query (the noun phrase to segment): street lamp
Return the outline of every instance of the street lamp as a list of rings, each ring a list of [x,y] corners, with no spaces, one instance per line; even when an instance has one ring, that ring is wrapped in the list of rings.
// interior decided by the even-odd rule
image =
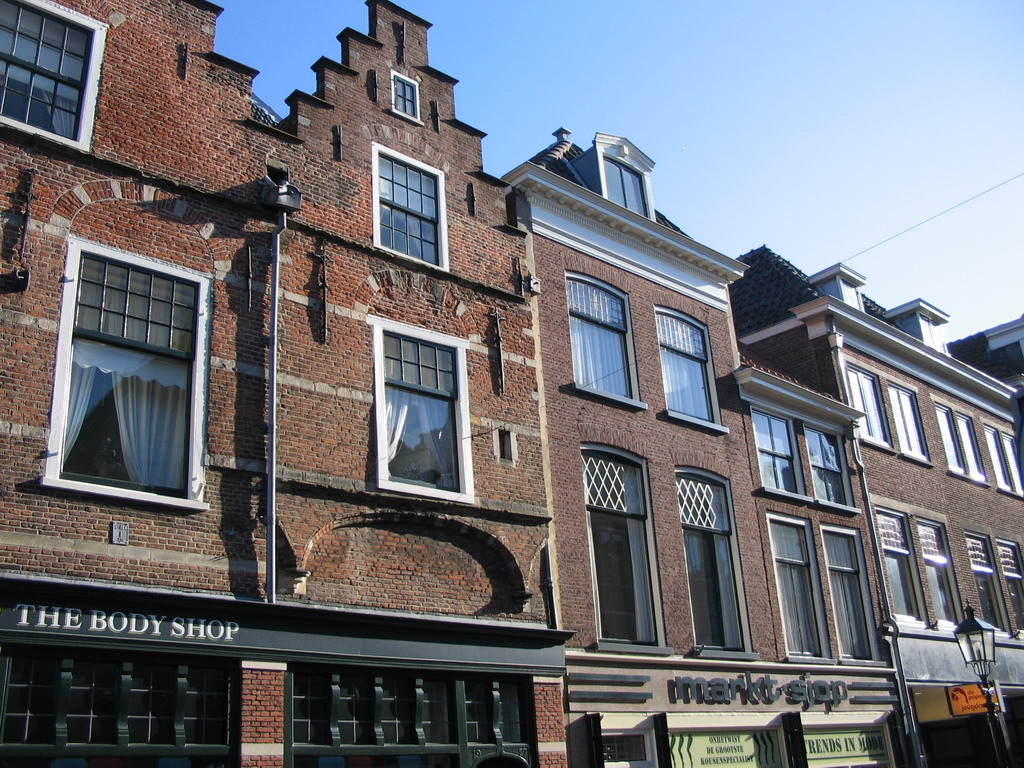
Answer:
[[[1010,768],[1007,747],[1001,726],[995,712],[995,704],[988,684],[995,665],[995,639],[996,627],[982,620],[976,619],[974,608],[968,604],[965,608],[966,619],[959,623],[953,631],[966,664],[972,668],[980,681],[986,704],[988,722],[997,758],[997,763],[1000,768]]]

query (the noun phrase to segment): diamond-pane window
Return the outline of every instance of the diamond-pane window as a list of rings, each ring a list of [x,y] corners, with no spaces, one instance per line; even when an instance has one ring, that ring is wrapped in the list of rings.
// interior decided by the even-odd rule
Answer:
[[[587,499],[587,504],[621,512],[628,512],[626,497],[626,475],[632,470],[626,465],[587,453],[584,457],[584,468]]]
[[[707,482],[691,476],[679,474],[676,480],[680,517],[683,524],[725,532],[729,532],[729,522],[724,512],[724,489],[720,485]]]

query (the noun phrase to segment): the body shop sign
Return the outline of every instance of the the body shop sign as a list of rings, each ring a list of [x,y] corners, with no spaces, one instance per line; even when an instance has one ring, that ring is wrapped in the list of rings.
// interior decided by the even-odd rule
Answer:
[[[745,766],[749,768],[782,768],[782,757],[777,730],[757,731],[725,731],[670,734],[670,748],[673,768],[702,768],[716,766]]]
[[[190,616],[173,616],[155,612],[84,609],[35,604],[19,603],[7,609],[4,623],[23,630],[111,637],[111,636],[154,640],[193,641],[208,643],[233,643],[241,627],[237,622],[212,617]]]

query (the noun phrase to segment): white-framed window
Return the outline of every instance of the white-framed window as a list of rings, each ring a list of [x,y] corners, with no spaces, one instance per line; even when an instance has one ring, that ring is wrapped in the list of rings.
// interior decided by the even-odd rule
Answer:
[[[975,480],[984,481],[986,476],[982,470],[974,434],[973,421],[968,415],[955,412],[945,406],[936,404],[936,413],[949,469],[954,472],[965,475]]]
[[[884,412],[881,401],[878,380],[874,375],[856,368],[851,367],[847,369],[851,406],[865,413],[860,423],[866,437],[876,442],[888,444],[889,440]]]
[[[752,408],[751,413],[753,421],[762,479],[764,487],[794,493],[800,493],[796,458],[793,448],[793,440],[790,421]]]
[[[52,424],[43,481],[45,485],[186,507],[205,508],[201,498],[204,481],[202,463],[210,288],[208,276],[75,238],[69,241],[59,335]]]
[[[926,460],[928,457],[921,427],[918,406],[914,393],[901,387],[890,385],[888,391],[900,450],[905,454]]]
[[[442,171],[374,143],[373,152],[374,241],[379,247],[444,269],[448,269],[444,176]]]
[[[665,309],[658,309],[656,320],[667,409],[670,415],[676,414],[708,421],[716,420],[714,390],[711,384],[713,380],[706,328],[701,324]]]
[[[776,580],[778,588],[787,652],[791,654],[824,657],[826,653],[819,601],[820,592],[809,521],[769,516],[769,523],[774,556]]]
[[[392,107],[394,111],[416,120],[420,120],[419,93],[419,83],[396,72],[392,71],[391,75],[392,85]]]
[[[47,0],[0,0],[0,122],[86,150],[90,145],[106,31],[105,25],[82,14],[62,7]]]
[[[695,645],[739,651],[743,645],[740,620],[731,509],[727,487],[723,481],[694,471],[678,470],[676,474],[677,497],[684,541]]]
[[[373,329],[375,366],[375,412],[377,455],[377,485],[383,489],[470,503],[474,499],[466,354],[469,342],[455,337],[371,316],[368,320]]]
[[[607,732],[602,729],[601,738],[601,747],[604,765],[608,768],[656,768],[656,750],[654,746],[654,733],[650,730],[638,730]]]
[[[871,659],[873,654],[870,634],[869,607],[862,548],[858,532],[850,529],[828,527],[821,529],[840,652],[842,656],[857,659]]]
[[[635,398],[635,386],[629,328],[627,299],[625,295],[606,285],[578,275],[568,275],[566,283],[575,386],[583,390],[605,393],[628,399]]]
[[[1001,568],[1006,585],[1010,605],[1017,633],[1024,631],[1024,570],[1022,570],[1020,548],[1015,542],[997,541],[997,550]]]
[[[920,620],[923,615],[917,589],[917,582],[911,544],[906,517],[900,514],[876,511],[877,531],[884,559],[893,612],[904,619]]]
[[[649,216],[643,175],[621,163],[604,156],[603,161],[603,172],[605,181],[606,195],[611,201],[643,216]]]
[[[1007,625],[1002,605],[1002,596],[997,582],[990,543],[988,537],[976,534],[966,534],[966,541],[968,554],[978,594],[978,613],[983,620],[997,627],[1005,629]]]
[[[842,437],[805,426],[804,431],[807,442],[815,498],[829,502],[848,506],[850,502],[846,479]]]
[[[1012,436],[985,425],[984,430],[987,445],[994,469],[998,488],[1017,494],[1022,494],[1022,487],[1019,464],[1017,458],[1017,450]]]
[[[614,454],[588,449],[582,452],[584,485],[590,526],[594,574],[596,589],[599,637],[606,640],[649,644],[655,641],[655,627],[648,550],[648,509],[642,465]]]
[[[918,520],[917,528],[920,551],[924,566],[935,619],[939,621],[953,623],[957,621],[958,610],[956,597],[953,589],[952,568],[944,527],[938,523]]]

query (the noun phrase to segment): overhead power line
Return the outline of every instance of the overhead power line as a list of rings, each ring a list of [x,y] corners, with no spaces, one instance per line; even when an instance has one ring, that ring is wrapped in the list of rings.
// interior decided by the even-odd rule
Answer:
[[[1024,177],[1024,171],[1010,178],[970,197],[953,206],[922,221],[854,254],[840,263],[846,263],[863,254],[940,217],[962,206],[1019,178]]]

